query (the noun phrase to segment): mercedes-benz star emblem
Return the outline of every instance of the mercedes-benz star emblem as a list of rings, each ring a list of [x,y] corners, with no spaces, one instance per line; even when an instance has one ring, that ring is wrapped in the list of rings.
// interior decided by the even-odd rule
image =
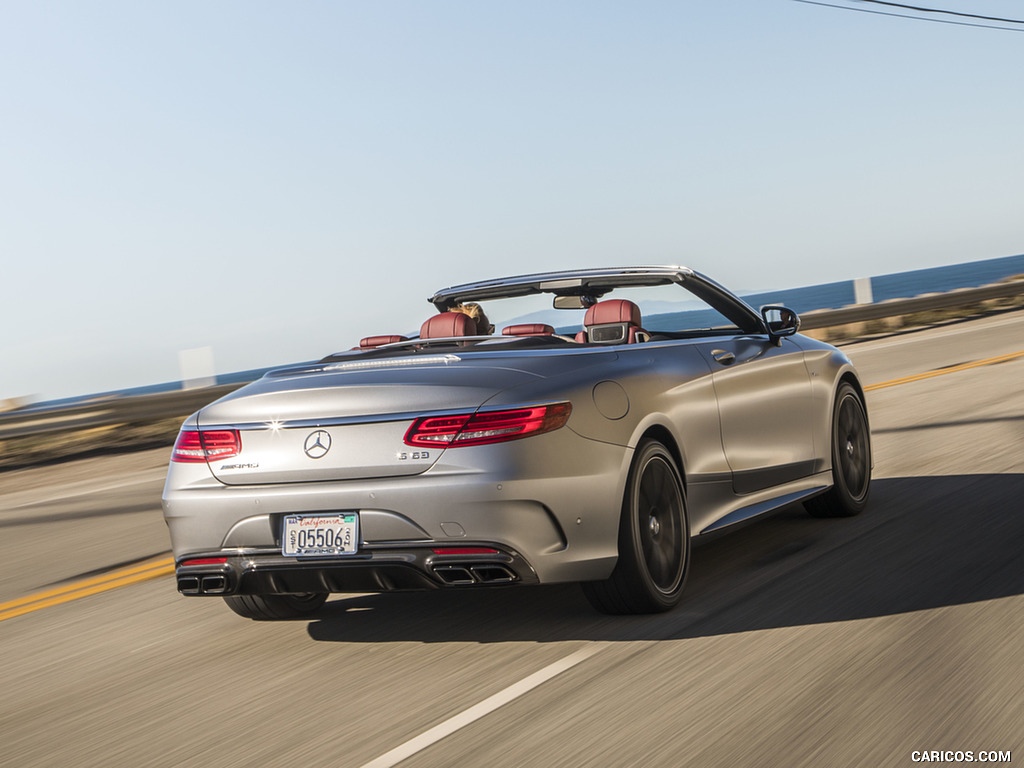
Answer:
[[[324,456],[329,450],[331,446],[331,438],[329,433],[323,430],[317,430],[308,435],[304,443],[304,450],[307,456],[314,459],[318,459]]]

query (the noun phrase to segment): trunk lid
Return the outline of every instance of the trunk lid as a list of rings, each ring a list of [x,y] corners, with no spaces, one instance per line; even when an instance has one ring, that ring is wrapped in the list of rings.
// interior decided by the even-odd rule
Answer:
[[[228,485],[322,481],[414,475],[426,471],[444,453],[444,447],[423,449],[405,445],[403,438],[415,417],[442,412],[472,412],[501,390],[535,380],[541,375],[484,360],[469,364],[452,355],[414,358],[407,365],[398,360],[311,366],[274,372],[202,409],[198,415],[199,428],[238,428],[242,448],[237,456],[208,463],[216,478]]]

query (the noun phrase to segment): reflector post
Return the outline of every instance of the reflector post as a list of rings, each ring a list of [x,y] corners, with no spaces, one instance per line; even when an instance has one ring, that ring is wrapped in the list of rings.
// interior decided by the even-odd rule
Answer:
[[[227,562],[228,557],[218,557],[216,558],[203,558],[186,560],[180,563],[181,566],[215,565],[223,564]]]

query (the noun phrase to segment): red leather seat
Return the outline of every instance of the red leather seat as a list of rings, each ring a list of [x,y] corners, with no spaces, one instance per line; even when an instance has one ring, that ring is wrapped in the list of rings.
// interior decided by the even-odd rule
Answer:
[[[476,321],[468,315],[460,312],[446,312],[433,316],[422,324],[420,332],[420,339],[446,338],[477,335]]]
[[[523,324],[511,325],[504,328],[502,332],[503,335],[517,336],[554,335],[554,329],[551,325],[535,323],[536,324]]]
[[[372,349],[386,344],[395,343],[407,340],[407,337],[399,335],[379,335],[364,338],[360,340],[359,346],[356,348],[361,350]]]
[[[577,335],[576,341],[613,344],[632,343],[646,339],[647,334],[642,327],[641,313],[639,307],[631,301],[620,299],[610,299],[591,306],[586,312],[583,323],[585,329]]]

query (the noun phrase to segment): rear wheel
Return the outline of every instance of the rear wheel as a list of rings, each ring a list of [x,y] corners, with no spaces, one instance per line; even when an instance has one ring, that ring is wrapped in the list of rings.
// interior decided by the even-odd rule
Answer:
[[[683,485],[673,457],[661,443],[647,439],[638,447],[627,483],[620,522],[619,541],[619,559],[610,577],[606,581],[585,583],[582,587],[588,599],[598,611],[613,614],[633,614],[662,612],[673,608],[680,600],[689,567],[690,540]]]
[[[329,593],[309,593],[303,594],[234,595],[223,598],[231,610],[243,617],[256,620],[279,620],[297,618],[315,613],[325,602]]]
[[[831,445],[833,485],[826,493],[805,502],[805,507],[810,514],[817,517],[845,517],[857,515],[866,507],[870,488],[871,472],[871,457],[870,436],[865,406],[860,396],[851,384],[843,382],[838,389],[833,410]]]

